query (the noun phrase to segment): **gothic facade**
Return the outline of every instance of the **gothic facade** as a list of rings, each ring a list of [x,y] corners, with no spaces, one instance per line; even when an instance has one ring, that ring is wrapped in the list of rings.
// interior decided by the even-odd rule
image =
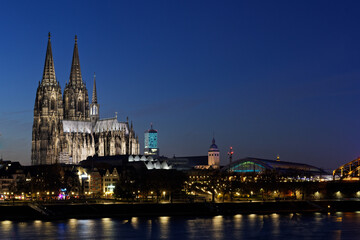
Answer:
[[[85,84],[82,79],[78,50],[77,38],[75,35],[75,42],[69,81],[66,85],[63,94],[59,83],[56,79],[54,64],[49,33],[48,42],[42,79],[39,83],[37,90],[34,108],[34,118],[32,136],[32,153],[31,155],[32,165],[63,163],[69,163],[76,164],[90,156],[97,155],[101,156],[124,155],[130,154],[135,155],[140,154],[138,137],[135,134],[132,123],[118,121],[116,117],[108,119],[99,119],[99,105],[97,101],[96,83],[95,76],[91,104],[89,102],[88,92]]]

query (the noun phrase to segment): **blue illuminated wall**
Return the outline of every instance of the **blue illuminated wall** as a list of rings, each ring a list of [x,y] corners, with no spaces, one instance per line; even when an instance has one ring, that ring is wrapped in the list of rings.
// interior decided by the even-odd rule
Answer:
[[[144,150],[144,155],[157,155],[159,154],[158,141],[158,134],[157,130],[154,130],[151,124],[151,129],[145,131],[144,142],[145,147]]]
[[[158,148],[157,137],[157,131],[156,133],[150,132],[146,132],[145,135],[145,148]]]

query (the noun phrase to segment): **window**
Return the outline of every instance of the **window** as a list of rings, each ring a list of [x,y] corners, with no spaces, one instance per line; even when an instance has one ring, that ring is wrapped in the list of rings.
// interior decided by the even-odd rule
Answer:
[[[55,110],[55,100],[53,97],[51,100],[50,106],[50,110],[53,110],[51,111]]]
[[[84,112],[84,104],[82,100],[80,98],[78,101],[78,111],[83,112]]]

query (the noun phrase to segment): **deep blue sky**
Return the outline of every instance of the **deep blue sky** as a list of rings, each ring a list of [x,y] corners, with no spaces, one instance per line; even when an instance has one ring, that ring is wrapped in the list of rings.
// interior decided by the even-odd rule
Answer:
[[[83,78],[91,96],[93,72],[97,75],[98,96],[102,117],[112,117],[117,111],[119,120],[131,119],[143,145],[143,133],[152,121],[159,132],[160,153],[170,156],[206,155],[214,133],[222,155],[221,164],[227,163],[227,151],[229,146],[233,146],[236,158],[249,156],[273,159],[280,153],[281,160],[308,163],[330,170],[360,155],[360,112],[360,2],[352,1],[170,1],[46,1],[0,2],[0,134],[0,153],[4,158],[30,165],[31,136],[35,95],[38,82],[42,76],[48,32],[52,32],[52,46],[57,78],[63,89],[69,77],[74,40],[74,34],[78,35],[79,52]]]

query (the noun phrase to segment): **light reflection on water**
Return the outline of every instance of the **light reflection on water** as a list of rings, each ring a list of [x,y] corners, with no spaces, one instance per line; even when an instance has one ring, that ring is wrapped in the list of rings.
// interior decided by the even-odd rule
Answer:
[[[132,217],[130,220],[131,225],[132,223],[133,228],[137,230],[139,227],[139,221],[137,217]]]
[[[169,225],[170,221],[170,217],[166,216],[161,216],[163,217],[159,217],[160,233],[160,237],[163,238],[167,239],[169,236],[169,229],[170,229]]]
[[[223,229],[224,221],[224,217],[222,216],[216,216],[212,218],[212,228],[214,232],[214,237],[217,239],[222,239],[223,237],[224,232]]]
[[[0,227],[1,239],[92,239],[178,239],[354,239],[354,236],[360,236],[360,213],[337,213],[328,215],[320,213],[308,214],[272,214],[266,215],[248,214],[239,214],[232,216],[198,217],[133,217],[121,219],[101,218],[103,219],[72,219],[60,221],[28,221],[24,222],[10,221],[0,221]]]

